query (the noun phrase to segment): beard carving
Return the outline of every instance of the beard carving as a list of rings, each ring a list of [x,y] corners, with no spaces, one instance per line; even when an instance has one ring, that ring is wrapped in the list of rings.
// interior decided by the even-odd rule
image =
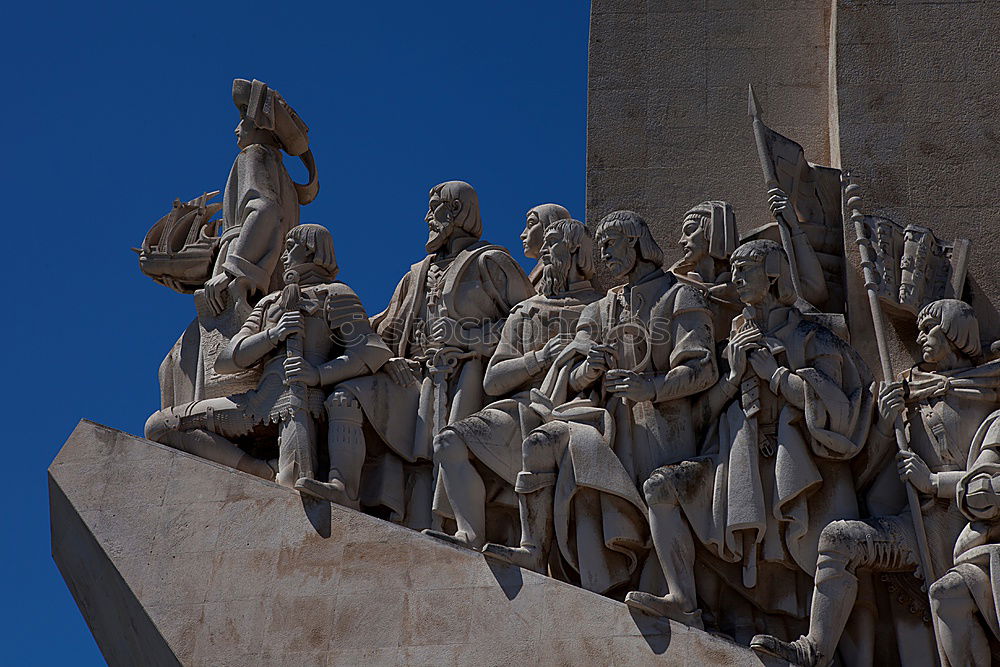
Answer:
[[[566,291],[568,287],[568,278],[572,256],[568,253],[559,253],[554,249],[545,256],[539,287],[540,293],[550,298]]]
[[[425,245],[425,250],[429,253],[434,253],[441,249],[450,237],[455,224],[450,218],[445,222],[438,221],[435,217],[428,222],[429,230],[428,239]]]
[[[614,278],[620,278],[632,270],[636,263],[638,256],[638,252],[634,246],[629,246],[623,257],[612,257],[607,260],[607,265]]]

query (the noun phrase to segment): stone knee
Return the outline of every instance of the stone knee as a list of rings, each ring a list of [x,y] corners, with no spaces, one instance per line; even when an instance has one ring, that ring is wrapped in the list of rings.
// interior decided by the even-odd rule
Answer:
[[[326,411],[328,419],[331,424],[335,421],[361,424],[363,419],[363,414],[360,405],[353,395],[348,392],[342,391],[334,391],[324,402],[324,407]]]
[[[164,444],[169,444],[169,436],[173,433],[177,431],[180,421],[171,408],[166,408],[153,413],[147,420],[144,427],[144,435],[147,439]]]
[[[540,473],[555,472],[558,464],[555,455],[558,435],[542,427],[532,431],[525,439],[522,444],[522,465],[524,472]]]
[[[933,614],[948,623],[953,618],[960,620],[967,619],[968,614],[976,610],[976,604],[963,577],[955,571],[949,571],[930,586],[928,593]]]
[[[818,543],[818,551],[817,570],[844,570],[853,574],[861,563],[869,564],[869,547],[874,547],[874,529],[863,521],[849,520],[837,520],[826,525],[821,532]]]
[[[648,506],[653,507],[658,505],[679,506],[679,502],[676,492],[676,484],[680,472],[673,466],[667,466],[653,471],[652,475],[643,483],[643,492]]]
[[[456,431],[447,427],[433,439],[434,462],[446,465],[456,463],[461,463],[467,461],[469,457],[468,450],[463,438]]]

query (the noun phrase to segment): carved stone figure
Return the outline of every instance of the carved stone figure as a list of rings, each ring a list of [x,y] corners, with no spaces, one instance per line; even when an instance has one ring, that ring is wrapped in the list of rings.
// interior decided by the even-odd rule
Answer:
[[[1000,573],[1000,411],[995,411],[988,416],[975,435],[969,453],[968,471],[957,484],[955,493],[959,509],[968,521],[959,536],[954,549],[954,566],[930,587],[929,591],[940,660],[944,667],[967,665],[985,666],[991,664],[991,657],[1000,653],[1000,585],[997,578]]]
[[[751,646],[760,653],[773,654],[805,666],[830,664],[857,597],[859,568],[879,572],[916,572],[919,564],[917,539],[909,510],[902,511],[905,503],[898,478],[911,482],[921,495],[923,520],[933,571],[942,573],[952,565],[953,547],[966,521],[954,504],[956,485],[963,477],[976,430],[997,404],[1000,383],[1000,361],[975,366],[981,355],[979,324],[971,307],[955,299],[942,299],[926,305],[918,315],[918,342],[922,351],[922,362],[902,375],[901,381],[883,384],[878,398],[879,418],[868,447],[887,454],[896,448],[892,427],[898,415],[905,413],[910,450],[897,453],[898,466],[884,468],[869,494],[868,504],[878,515],[864,521],[840,520],[825,526],[820,537],[808,634],[791,643],[767,634],[755,637]]]
[[[394,354],[380,373],[340,383],[331,399],[338,404],[330,413],[331,473],[327,498],[348,506],[383,506],[392,511],[393,518],[417,529],[430,528],[432,479],[430,466],[433,436],[447,424],[474,413],[484,406],[483,382],[485,365],[495,350],[503,324],[513,306],[535,293],[522,269],[502,247],[481,240],[482,224],[477,193],[467,182],[451,181],[433,187],[425,220],[429,229],[426,258],[412,266],[398,285],[386,311],[371,320]],[[365,484],[362,488],[362,467],[366,467]],[[370,427],[367,439],[363,429]]]
[[[625,285],[611,289],[606,296],[585,308],[578,325],[578,346],[574,346],[562,395],[584,393],[580,399],[554,405],[546,423],[530,433],[522,445],[522,468],[514,487],[519,495],[522,529],[519,548],[487,543],[485,554],[544,573],[555,540],[565,568],[586,589],[603,593],[615,590],[632,580],[649,545],[644,506],[637,486],[657,466],[694,455],[696,443],[689,398],[711,385],[716,379],[711,318],[704,296],[661,268],[663,257],[644,220],[632,211],[618,211],[603,218],[595,234],[600,258],[615,277],[625,279]]]
[[[298,225],[288,232],[282,258],[289,284],[258,301],[242,328],[219,357],[216,368],[221,374],[253,367],[261,368],[261,380],[255,389],[236,395],[202,400],[160,410],[148,419],[145,437],[203,457],[292,487],[301,478],[315,478],[317,425],[325,421],[325,388],[349,378],[374,372],[390,357],[390,351],[371,329],[359,299],[348,286],[335,280],[338,270],[331,235],[324,226]]]
[[[848,462],[864,446],[871,420],[870,374],[861,359],[831,331],[805,319],[796,307],[784,251],[776,241],[756,240],[739,246],[731,257],[732,277],[745,311],[733,321],[726,353],[730,371],[697,402],[696,418],[710,429],[702,456],[657,469],[644,484],[653,542],[669,590],[664,597],[637,591],[627,594],[626,603],[652,615],[668,617],[696,627],[703,625],[695,576],[695,538],[703,547],[698,560],[765,613],[805,618],[806,612],[801,584],[812,578],[820,529],[832,520],[859,515]]]
[[[578,221],[566,219],[547,224],[539,254],[541,270],[536,284],[540,292],[515,306],[504,324],[499,343],[486,369],[484,387],[487,394],[494,397],[510,396],[489,405],[477,413],[446,426],[434,439],[434,460],[440,467],[440,473],[457,526],[457,532],[452,536],[435,531],[429,533],[478,550],[486,541],[486,486],[477,466],[484,466],[512,489],[521,468],[521,443],[528,434],[542,423],[542,416],[533,406],[532,390],[537,391],[554,361],[574,336],[582,308],[602,297],[589,283],[593,273],[593,244],[584,225]],[[540,222],[529,229],[539,229]]]
[[[315,165],[309,146],[307,126],[277,92],[262,82],[237,79],[233,82],[232,98],[242,117],[235,131],[240,152],[230,172],[223,195],[223,221],[220,231],[220,246],[212,277],[205,285],[207,300],[217,314],[226,307],[227,294],[231,304],[248,303],[253,294],[267,294],[280,288],[283,279],[277,269],[282,250],[282,241],[289,230],[299,222],[299,204],[309,204],[319,191]],[[294,184],[283,163],[282,150],[293,156],[301,156],[309,171],[310,181],[304,185]]]
[[[544,266],[540,260],[540,253],[544,237],[545,230],[555,221],[572,218],[567,209],[558,204],[549,203],[536,206],[529,210],[526,215],[525,227],[520,236],[525,257],[539,260],[528,275],[529,280],[536,289]]]

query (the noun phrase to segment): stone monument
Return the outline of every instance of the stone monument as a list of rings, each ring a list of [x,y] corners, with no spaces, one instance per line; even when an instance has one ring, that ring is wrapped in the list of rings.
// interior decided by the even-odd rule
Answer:
[[[339,278],[333,236],[323,225],[299,224],[299,209],[319,194],[306,125],[279,93],[261,81],[234,80],[239,152],[219,204],[212,190],[174,207],[150,229],[138,252],[141,271],[162,285],[194,296],[196,317],[160,367],[161,407],[147,422],[146,440],[82,421],[49,469],[54,557],[110,664],[465,664],[986,665],[999,653],[1000,487],[1000,285],[988,221],[997,204],[986,166],[995,114],[980,81],[995,74],[1000,5],[812,0],[794,3],[593,0],[592,7],[586,222],[556,204],[524,204],[523,253],[538,264],[527,274],[505,248],[486,242],[477,192],[465,181],[442,182],[428,192],[426,257],[406,269],[387,308],[377,315]],[[310,175],[306,185],[291,181],[282,154],[301,157]]]

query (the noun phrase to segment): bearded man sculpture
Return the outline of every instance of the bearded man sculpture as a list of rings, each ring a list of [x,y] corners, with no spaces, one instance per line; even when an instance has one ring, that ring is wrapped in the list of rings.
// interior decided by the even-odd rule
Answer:
[[[144,429],[147,438],[203,457],[292,487],[302,477],[315,478],[317,424],[324,422],[324,389],[348,378],[374,372],[390,357],[390,351],[371,329],[358,297],[348,286],[335,280],[338,271],[331,235],[325,227],[310,224],[297,226],[288,232],[282,257],[285,269],[295,280],[296,304],[286,303],[285,290],[274,292],[259,301],[236,336],[218,358],[216,371],[230,374],[253,366],[260,369],[261,379],[256,389],[236,395],[202,400],[160,410],[149,418]],[[272,462],[250,455],[240,444],[254,446],[254,451],[273,453],[273,438],[277,435],[278,459]],[[296,341],[299,350],[293,354],[289,341]],[[298,392],[291,387],[303,384],[305,391]]]
[[[972,307],[956,299],[943,299],[926,304],[917,315],[918,342],[922,351],[922,362],[902,375],[901,381],[883,384],[878,400],[879,417],[870,446],[886,453],[896,449],[893,425],[897,417],[906,410],[910,451],[897,453],[897,465],[884,467],[875,489],[892,483],[896,494],[876,493],[880,509],[891,509],[893,494],[898,513],[873,517],[864,521],[835,521],[824,528],[820,537],[808,634],[790,643],[769,635],[755,636],[751,645],[757,652],[779,656],[806,667],[831,664],[858,592],[857,570],[910,573],[918,567],[917,539],[897,476],[913,484],[924,501],[921,510],[934,572],[944,572],[953,565],[953,548],[967,521],[955,503],[956,484],[963,478],[978,427],[997,406],[1000,383],[1000,360],[976,366],[981,354],[979,324]]]
[[[394,353],[380,373],[338,385],[329,402],[331,475],[322,494],[328,499],[347,506],[381,506],[390,509],[392,518],[418,530],[431,527],[432,438],[441,427],[476,412],[484,406],[483,381],[486,361],[492,356],[509,309],[535,293],[521,268],[504,248],[483,241],[478,197],[470,184],[454,180],[433,187],[425,219],[428,226],[427,257],[412,266],[397,287],[386,311],[372,318],[372,323]],[[365,484],[362,488],[362,467],[366,469]]]
[[[484,466],[512,489],[521,466],[521,444],[530,431],[542,424],[542,415],[532,407],[532,390],[538,391],[547,372],[575,333],[582,308],[602,297],[589,283],[593,272],[593,245],[584,224],[567,218],[547,225],[539,255],[541,270],[537,285],[540,292],[514,307],[502,330],[499,344],[486,369],[484,384],[487,394],[497,397],[514,394],[508,398],[495,402],[475,414],[448,425],[434,440],[434,461],[440,465],[440,473],[458,529],[454,536],[428,531],[435,536],[478,549],[486,540],[486,487],[477,466]]]
[[[740,245],[731,257],[732,279],[745,309],[734,321],[726,353],[730,370],[699,402],[696,419],[712,429],[702,457],[656,470],[644,484],[653,542],[669,592],[663,596],[636,591],[627,594],[626,603],[647,613],[671,618],[695,627],[703,627],[695,583],[695,537],[706,549],[705,563],[765,613],[805,618],[806,601],[797,596],[796,575],[805,582],[813,573],[820,530],[831,520],[859,515],[848,461],[865,445],[873,402],[869,389],[871,377],[855,351],[826,328],[803,319],[796,307],[784,251],[775,241],[759,240]]]
[[[656,466],[694,455],[696,443],[689,398],[710,386],[716,378],[711,317],[702,294],[662,270],[663,256],[643,219],[632,211],[617,211],[603,218],[595,234],[601,259],[614,275],[627,282],[585,308],[577,325],[577,338],[568,358],[562,395],[586,393],[579,399],[552,405],[545,424],[531,432],[522,444],[522,469],[514,486],[519,496],[522,528],[519,548],[487,543],[485,554],[540,572],[546,571],[553,542],[557,540],[563,566],[584,588],[604,594],[631,582],[648,547],[646,511],[637,487]]]

